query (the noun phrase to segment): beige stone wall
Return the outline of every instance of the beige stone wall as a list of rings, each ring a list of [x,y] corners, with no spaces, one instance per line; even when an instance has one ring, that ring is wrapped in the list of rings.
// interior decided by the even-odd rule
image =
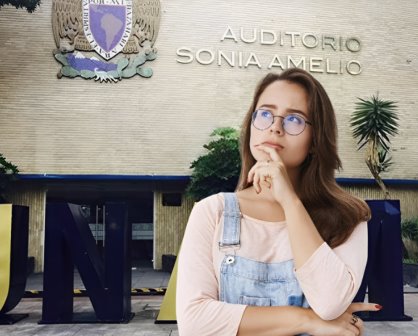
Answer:
[[[188,218],[194,203],[183,196],[182,207],[162,206],[162,192],[154,192],[154,199],[154,269],[162,269],[162,254],[172,254],[177,255],[182,241]],[[418,217],[418,188],[408,187],[388,187],[390,194],[390,199],[399,200],[401,209],[401,220],[405,220]],[[373,200],[384,199],[384,195],[378,186],[343,186],[344,190],[364,200]]]
[[[239,125],[250,102],[255,83],[268,71],[267,67],[274,54],[286,60],[289,55],[295,59],[316,57],[324,73],[313,73],[325,86],[335,106],[339,127],[339,148],[344,167],[339,177],[366,177],[370,176],[348,128],[348,122],[356,97],[366,97],[378,92],[384,98],[398,101],[400,109],[400,135],[393,140],[395,166],[384,178],[416,179],[418,159],[418,119],[416,115],[418,76],[418,46],[412,37],[418,36],[417,9],[415,0],[398,2],[388,0],[320,1],[297,0],[290,2],[271,0],[257,2],[236,0],[226,1],[212,1],[162,0],[162,16],[159,36],[156,43],[159,58],[150,64],[155,72],[151,79],[133,78],[114,84],[100,84],[91,80],[56,78],[60,66],[51,55],[55,47],[51,25],[51,2],[45,1],[33,15],[10,7],[2,8],[0,14],[0,151],[20,167],[23,173],[53,174],[139,174],[190,175],[189,164],[202,152],[212,130],[217,127]],[[217,52],[242,52],[244,63],[252,51],[259,57],[262,69],[255,65],[231,67],[223,59],[221,67],[216,62],[204,66],[195,60],[187,65],[177,61],[186,59],[176,54],[177,49],[185,47],[195,52],[202,48]],[[361,50],[355,54],[347,50],[335,51],[328,45],[307,49],[296,34],[294,46],[291,45],[291,32],[316,34],[320,38],[325,34],[346,39],[356,36],[361,42]],[[254,43],[221,39],[228,25],[237,37],[242,26],[246,37],[251,36],[252,29],[274,31],[283,37],[284,44],[262,45],[259,39]],[[336,63],[355,60],[361,63],[362,71],[359,75],[325,73],[327,57],[333,72]],[[211,55],[203,53],[201,57],[204,62]]]
[[[172,254],[177,255],[183,238],[184,232],[190,212],[193,206],[194,202],[182,195],[182,204],[180,207],[174,206],[162,206],[162,192],[155,192],[154,195],[154,269],[162,269],[162,254]]]
[[[401,216],[401,220],[411,219],[414,218],[418,218],[418,188],[409,187],[405,186],[399,187],[401,186],[393,187],[388,187],[390,194],[390,199],[396,200],[400,200]],[[365,200],[375,200],[384,199],[384,195],[380,188],[376,187],[364,186],[351,186],[349,187],[343,187],[345,190],[358,197]]]
[[[0,152],[19,167],[22,173],[51,174],[125,174],[190,175],[190,162],[203,152],[202,144],[207,143],[214,127],[239,126],[250,102],[256,82],[269,71],[268,66],[275,54],[287,65],[289,55],[296,63],[305,57],[305,68],[320,71],[312,73],[324,84],[335,107],[339,128],[339,150],[344,168],[337,177],[371,177],[347,125],[357,97],[367,97],[378,92],[382,98],[398,101],[400,112],[400,133],[393,141],[393,166],[390,172],[383,174],[383,178],[418,179],[418,119],[416,115],[418,92],[418,45],[414,39],[418,34],[418,8],[415,0],[395,1],[387,0],[319,1],[297,0],[290,2],[267,0],[258,2],[237,0],[212,1],[161,0],[162,16],[159,36],[156,43],[158,58],[150,64],[155,74],[149,79],[135,77],[116,84],[101,84],[92,80],[56,78],[61,65],[51,55],[55,48],[51,24],[51,1],[44,1],[33,15],[7,6],[0,10]],[[155,192],[155,268],[161,268],[161,254],[177,254],[192,203],[185,199],[182,207],[162,207],[161,192]],[[31,205],[29,254],[36,257],[36,271],[40,271],[43,254],[43,232],[45,205],[45,192],[41,190],[27,190],[15,197],[16,204]],[[390,188],[392,197],[400,199],[403,219],[418,216],[416,188],[404,187]],[[240,27],[248,40],[255,28],[258,35],[263,30],[272,31],[283,39],[283,44],[262,44],[259,35],[254,43],[244,43],[240,37]],[[300,38],[311,33],[321,39],[332,36],[338,39],[337,52],[328,45],[307,49]],[[204,64],[211,56],[222,52],[228,57],[235,53],[234,66],[228,65],[225,59],[203,66],[196,58],[196,53],[202,49],[199,61]],[[380,198],[378,189],[367,187],[345,188],[365,199]],[[350,75],[344,67],[351,59],[360,63],[362,71],[359,75]],[[352,36],[361,42],[360,52],[351,52],[343,45]],[[193,61],[184,65],[187,58],[177,55],[178,48],[186,48],[193,53]],[[245,65],[252,52],[262,66]],[[237,41],[230,39],[221,40],[229,26]],[[291,34],[296,38],[292,47]]]
[[[35,257],[35,272],[39,272],[43,271],[44,235],[45,212],[46,202],[46,191],[39,188],[26,188],[15,192],[10,195],[10,199],[13,204],[20,205],[29,206],[29,232],[28,255]]]

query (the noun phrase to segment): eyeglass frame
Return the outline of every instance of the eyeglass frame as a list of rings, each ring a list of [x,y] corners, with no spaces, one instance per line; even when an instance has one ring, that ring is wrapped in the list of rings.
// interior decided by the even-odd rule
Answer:
[[[292,113],[285,116],[275,115],[270,111],[265,109],[256,109],[252,114],[251,120],[251,124],[257,129],[262,131],[265,130],[269,129],[274,123],[275,118],[279,118],[283,119],[281,124],[284,131],[288,134],[292,136],[296,136],[301,134],[306,128],[307,123],[308,125],[312,126],[312,122],[311,122],[307,120],[303,117],[298,114]],[[288,117],[289,116],[296,116],[300,118],[305,122],[303,130],[299,133],[295,134],[291,134],[286,131],[284,125],[284,119]],[[272,117],[272,122],[267,128],[261,129],[255,126],[254,124],[255,118],[254,116],[258,111],[262,111],[270,113]]]

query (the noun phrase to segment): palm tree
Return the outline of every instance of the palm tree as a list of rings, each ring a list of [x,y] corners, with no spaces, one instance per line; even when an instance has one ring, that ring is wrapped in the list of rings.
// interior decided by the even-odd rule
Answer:
[[[353,129],[353,134],[354,138],[359,138],[357,144],[359,150],[367,144],[365,155],[365,161],[374,178],[385,194],[385,199],[389,198],[389,193],[380,176],[380,173],[387,171],[392,162],[389,154],[390,146],[390,141],[389,137],[398,134],[398,124],[397,107],[396,102],[379,99],[378,94],[368,99],[359,98],[351,118],[351,126]]]

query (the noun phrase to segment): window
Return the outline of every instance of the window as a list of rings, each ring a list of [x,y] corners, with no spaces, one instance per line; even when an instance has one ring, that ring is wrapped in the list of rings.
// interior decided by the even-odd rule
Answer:
[[[180,193],[163,193],[162,196],[162,205],[165,206],[181,206],[182,202],[182,194]]]

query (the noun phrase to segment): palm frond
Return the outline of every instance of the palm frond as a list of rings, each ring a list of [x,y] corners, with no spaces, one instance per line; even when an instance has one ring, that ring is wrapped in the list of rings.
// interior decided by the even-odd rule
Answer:
[[[381,149],[378,153],[378,173],[384,172],[388,171],[389,168],[392,164],[392,157],[389,155],[387,150]]]
[[[385,193],[388,194],[386,189],[379,175],[382,172],[387,171],[392,164],[392,159],[389,154],[390,148],[390,138],[398,134],[399,120],[397,113],[398,107],[396,102],[382,99],[377,94],[367,99],[358,97],[350,121],[350,126],[352,130],[353,137],[357,140],[357,150],[362,149],[367,143],[366,156],[366,163],[372,174]]]
[[[364,141],[373,137],[377,139],[377,144],[389,150],[390,140],[389,136],[393,136],[398,134],[398,125],[397,107],[396,102],[380,99],[378,95],[374,95],[367,100],[359,97],[355,105],[355,109],[350,120],[350,125],[352,128],[354,138],[361,138],[358,142],[358,150],[364,145]]]

